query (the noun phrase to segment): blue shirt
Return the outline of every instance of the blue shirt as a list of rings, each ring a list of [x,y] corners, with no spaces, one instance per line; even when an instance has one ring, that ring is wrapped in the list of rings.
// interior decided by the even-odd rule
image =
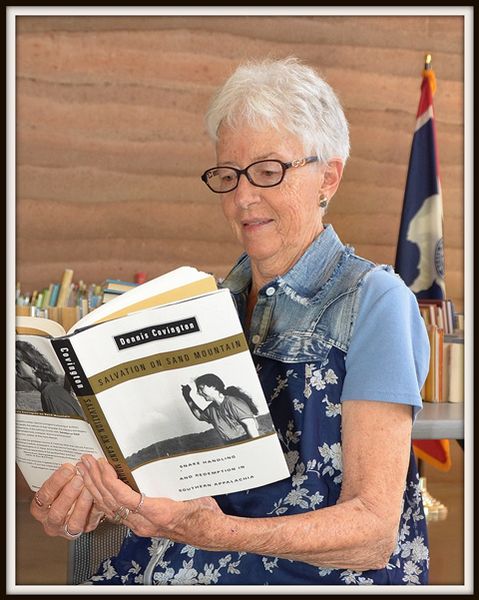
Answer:
[[[426,328],[418,310],[416,297],[404,284],[399,277],[384,270],[374,270],[365,280],[361,292],[359,310],[346,358],[346,371],[341,398],[343,401],[349,399],[382,401],[412,405],[414,418],[422,407],[420,391],[428,371],[429,361],[429,345]]]
[[[355,255],[352,249],[343,245],[329,224],[289,272],[260,289],[247,336],[274,423],[290,469],[290,478],[259,488],[215,497],[224,513],[247,517],[271,517],[298,514],[334,505],[340,495],[342,478],[341,429],[341,406],[343,401],[363,399],[408,404],[417,412],[421,406],[420,391],[428,369],[428,339],[414,296],[390,267],[378,266]],[[402,585],[427,583],[429,557],[426,525],[414,456],[411,450],[396,547],[386,568],[364,571],[318,567],[302,562],[241,552],[212,552],[158,538],[141,538],[129,532],[118,556],[105,561],[91,582],[96,584],[223,585],[338,585],[387,584]],[[234,295],[240,317],[245,322],[247,296],[251,282],[251,268],[248,256],[243,255],[224,282]]]

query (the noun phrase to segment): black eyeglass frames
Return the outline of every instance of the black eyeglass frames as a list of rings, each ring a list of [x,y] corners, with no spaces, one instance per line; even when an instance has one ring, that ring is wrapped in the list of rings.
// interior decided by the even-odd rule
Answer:
[[[282,181],[285,175],[286,170],[290,168],[298,168],[310,163],[318,161],[317,155],[295,160],[286,163],[276,159],[263,160],[254,162],[243,169],[238,169],[233,167],[219,166],[206,170],[201,177],[202,181],[215,193],[226,193],[234,190],[238,185],[240,176],[244,174],[252,185],[263,188],[273,187],[279,185]]]

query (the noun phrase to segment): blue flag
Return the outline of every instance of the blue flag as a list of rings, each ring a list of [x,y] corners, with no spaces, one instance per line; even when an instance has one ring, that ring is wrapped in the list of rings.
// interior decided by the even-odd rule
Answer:
[[[439,174],[433,106],[433,94],[435,90],[435,78],[432,69],[424,69],[421,89],[421,94],[409,163],[396,256],[395,269],[418,299],[445,299],[442,198]]]

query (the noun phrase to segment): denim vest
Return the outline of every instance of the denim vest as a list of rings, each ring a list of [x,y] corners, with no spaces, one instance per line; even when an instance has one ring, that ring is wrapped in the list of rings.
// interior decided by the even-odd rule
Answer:
[[[341,438],[341,390],[345,375],[345,360],[358,312],[360,287],[369,273],[380,267],[355,255],[352,249],[343,245],[329,224],[291,270],[270,282],[259,291],[247,338],[277,433],[281,442],[290,471],[290,478],[258,488],[215,497],[224,513],[247,517],[270,517],[303,513],[336,504],[341,490],[342,474]],[[427,532],[415,460],[411,451],[397,544],[386,568],[376,570],[357,571],[314,566],[301,562],[242,552],[212,552],[158,538],[140,538],[130,532],[118,556],[106,561],[91,583],[102,584],[215,585],[387,585],[427,584],[428,564]],[[222,285],[232,292],[241,319],[244,326],[251,273],[249,258],[243,254]]]
[[[358,290],[365,276],[374,268],[392,269],[387,266],[377,267],[372,263],[355,255],[352,248],[343,246],[330,224],[328,225],[297,263],[283,276],[278,277],[259,290],[256,306],[252,317],[248,336],[250,349],[254,355],[289,363],[299,363],[309,361],[323,362],[333,346],[344,352],[348,349],[354,323],[358,310],[359,297]],[[222,285],[232,292],[244,328],[244,318],[251,277],[249,257],[244,253]]]

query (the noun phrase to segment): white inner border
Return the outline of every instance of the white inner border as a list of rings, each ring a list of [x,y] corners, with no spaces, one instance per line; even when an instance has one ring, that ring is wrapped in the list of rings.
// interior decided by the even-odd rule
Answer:
[[[15,67],[15,16],[141,16],[145,15],[184,16],[312,16],[464,16],[464,254],[465,258],[464,287],[465,340],[464,491],[464,582],[463,586],[330,586],[228,586],[227,593],[236,594],[374,594],[471,594],[473,590],[473,395],[472,369],[474,310],[473,303],[473,45],[473,6],[445,7],[300,7],[170,7],[7,7],[6,30],[7,54],[6,79],[7,129],[7,213],[6,224],[7,258],[6,304],[7,308],[6,362],[7,400],[7,590],[8,594],[100,594],[99,586],[20,586],[15,584],[15,422],[15,380],[14,376],[15,336],[15,123],[16,76]],[[158,594],[163,591],[156,586],[145,588],[138,586],[101,586],[101,592],[105,594]],[[168,586],[168,594],[224,594],[224,586]]]

